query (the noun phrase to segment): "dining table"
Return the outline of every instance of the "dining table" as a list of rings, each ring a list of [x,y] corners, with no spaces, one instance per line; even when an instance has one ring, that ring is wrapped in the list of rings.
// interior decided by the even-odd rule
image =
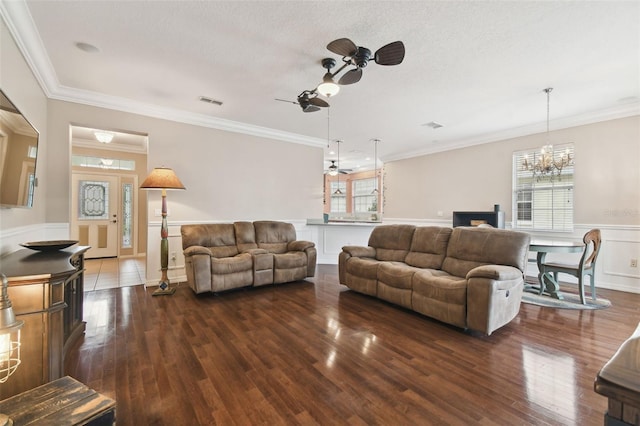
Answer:
[[[563,299],[560,289],[559,283],[552,273],[544,271],[544,267],[542,266],[545,262],[548,253],[582,253],[585,247],[584,243],[580,241],[557,240],[549,239],[531,239],[528,251],[537,252],[536,262],[538,269],[538,285],[533,285],[529,284],[525,285],[525,291],[536,292],[540,294],[547,294],[552,297],[561,300]]]

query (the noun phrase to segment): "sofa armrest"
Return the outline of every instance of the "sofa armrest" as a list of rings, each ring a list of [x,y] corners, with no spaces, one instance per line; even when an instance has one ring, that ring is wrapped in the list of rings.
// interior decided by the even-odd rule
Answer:
[[[353,257],[364,257],[375,258],[376,254],[376,250],[374,247],[366,246],[343,246],[342,251],[347,253]]]
[[[212,291],[211,264],[213,258],[210,251],[206,247],[198,246],[191,246],[184,249],[185,259],[185,269],[188,283],[195,293],[200,293]]]
[[[498,281],[512,280],[520,278],[523,278],[523,272],[514,267],[502,265],[484,265],[475,268],[468,272],[466,279],[475,278],[485,278]]]
[[[184,257],[185,256],[186,257],[200,254],[212,256],[212,254],[210,250],[206,247],[202,246],[190,246],[183,250]]]
[[[304,251],[308,248],[315,247],[315,245],[313,242],[300,240],[296,240],[294,241],[290,241],[287,246],[288,251]]]
[[[501,265],[485,265],[472,269],[467,275],[467,328],[490,335],[493,331],[508,323],[516,317],[519,312],[524,284],[524,276],[518,268]]]

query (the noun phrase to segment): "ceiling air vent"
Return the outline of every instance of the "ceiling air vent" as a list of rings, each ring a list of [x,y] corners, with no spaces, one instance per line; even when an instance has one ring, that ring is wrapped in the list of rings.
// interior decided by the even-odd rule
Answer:
[[[437,129],[443,127],[443,125],[437,122],[433,121],[423,124],[423,126],[430,127],[433,129]]]
[[[200,96],[199,99],[201,101],[207,103],[214,104],[220,106],[224,103],[223,102],[210,98],[204,96]]]

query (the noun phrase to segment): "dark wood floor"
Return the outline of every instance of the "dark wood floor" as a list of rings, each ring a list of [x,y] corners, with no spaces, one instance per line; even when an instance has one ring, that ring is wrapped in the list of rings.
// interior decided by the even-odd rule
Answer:
[[[183,283],[172,297],[154,297],[141,286],[86,292],[85,313],[86,337],[66,360],[65,372],[117,401],[118,425],[144,425],[355,424],[415,425],[419,424],[582,425],[602,425],[607,401],[592,390],[596,373],[640,322],[640,295],[603,290],[598,294],[612,300],[612,308],[596,311],[559,310],[523,304],[518,318],[488,337],[473,335],[395,306],[356,293],[338,284],[336,266],[320,265],[314,280],[215,295],[197,296]]]

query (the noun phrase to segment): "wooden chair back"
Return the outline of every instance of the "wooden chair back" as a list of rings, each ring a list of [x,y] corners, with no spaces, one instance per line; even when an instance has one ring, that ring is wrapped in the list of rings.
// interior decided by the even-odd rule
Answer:
[[[601,231],[598,229],[593,229],[584,234],[583,240],[585,247],[579,266],[579,270],[590,267],[595,268],[595,264],[601,245]],[[588,253],[590,255],[587,257]]]

